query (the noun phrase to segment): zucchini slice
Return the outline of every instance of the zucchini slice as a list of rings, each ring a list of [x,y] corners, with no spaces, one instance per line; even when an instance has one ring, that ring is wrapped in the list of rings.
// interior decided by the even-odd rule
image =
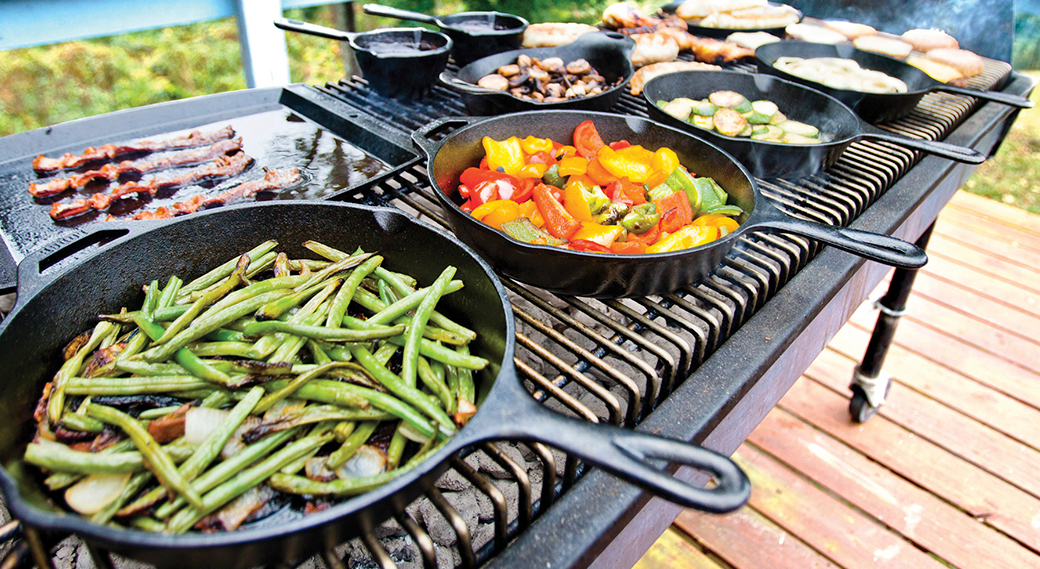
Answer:
[[[666,104],[662,109],[666,113],[680,120],[686,120],[690,115],[694,105],[696,102],[687,98],[676,98]]]
[[[811,138],[818,138],[819,134],[819,129],[811,125],[810,125],[796,121],[788,120],[778,125],[785,133],[789,133]]]
[[[737,110],[726,108],[718,110],[712,118],[715,129],[721,134],[729,136],[738,136],[748,125],[747,121]]]
[[[771,117],[779,110],[777,105],[771,101],[767,100],[760,100],[752,102],[752,106],[755,112]]]

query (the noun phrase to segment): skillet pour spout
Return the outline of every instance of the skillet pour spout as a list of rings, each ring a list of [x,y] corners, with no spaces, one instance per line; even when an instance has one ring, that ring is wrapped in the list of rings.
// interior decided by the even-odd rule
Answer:
[[[737,507],[747,499],[747,477],[726,457],[685,443],[569,419],[542,407],[526,392],[514,369],[515,322],[507,293],[489,265],[453,236],[417,221],[399,210],[333,203],[300,201],[255,203],[221,208],[169,220],[114,223],[80,236],[54,250],[44,250],[27,257],[19,266],[18,302],[0,325],[0,365],[9,372],[0,377],[0,412],[10,419],[0,424],[0,487],[12,515],[28,526],[56,536],[75,533],[89,543],[157,566],[242,568],[296,563],[318,551],[331,549],[382,523],[421,495],[450,467],[451,459],[478,442],[490,440],[540,440],[573,454],[676,502],[719,512]],[[471,420],[431,456],[386,484],[358,496],[342,499],[324,511],[303,516],[299,504],[290,505],[270,518],[228,533],[166,535],[95,523],[57,507],[59,498],[47,490],[40,472],[23,461],[25,449],[35,430],[33,411],[44,384],[53,377],[66,341],[94,325],[97,316],[142,303],[141,283],[174,275],[189,280],[271,238],[292,258],[314,258],[302,244],[311,239],[344,250],[378,251],[387,269],[408,272],[421,283],[431,283],[450,264],[465,287],[440,299],[436,310],[478,333],[470,345],[473,353],[491,362],[476,375],[478,410]],[[654,467],[656,457],[694,465],[718,476],[721,484],[710,490],[689,486]],[[73,259],[63,260],[89,247],[89,252]]]

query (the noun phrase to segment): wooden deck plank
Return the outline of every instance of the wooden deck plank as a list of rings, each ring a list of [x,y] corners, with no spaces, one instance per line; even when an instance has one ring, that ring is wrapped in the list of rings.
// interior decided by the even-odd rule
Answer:
[[[1036,476],[1040,469],[1040,453],[983,424],[896,382],[885,404],[879,409],[882,416],[935,444],[1036,497],[1040,497],[1040,477]],[[828,387],[841,396],[849,397],[848,382],[844,377],[855,362],[836,352],[828,349],[818,357],[805,375]]]
[[[1033,254],[1040,254],[1040,235],[1012,223],[999,222],[994,216],[982,216],[968,208],[954,206],[944,210],[940,222],[944,225],[948,225],[946,232],[985,236],[989,239],[999,241],[1002,245],[1012,251],[1020,249],[1029,251]]]
[[[940,256],[986,274],[992,275],[1006,282],[1018,285],[1028,290],[1040,293],[1040,285],[1037,281],[1038,273],[1033,267],[968,246],[962,243],[946,238],[942,235],[936,235],[930,241],[927,249],[929,257]]]
[[[1040,391],[1036,388],[1040,383],[1040,373],[1008,361],[998,355],[982,350],[955,337],[942,334],[934,327],[925,325],[910,318],[903,318],[899,324],[894,343],[951,369],[955,369],[969,377],[1040,409]],[[855,325],[872,330],[876,321],[877,313],[863,306],[850,319]]]
[[[965,291],[965,296],[979,296],[1015,307],[1024,312],[1040,317],[1040,293],[1025,288],[1018,283],[1009,283],[994,275],[983,273],[971,267],[966,266],[937,255],[930,255],[928,263],[921,271],[921,275],[929,275],[933,278],[954,284]]]
[[[897,344],[888,351],[884,368],[900,382],[931,398],[941,402],[1021,442],[1040,450],[1040,410],[1019,401],[968,377],[956,370],[945,367]],[[849,366],[837,376],[847,384],[855,365],[859,362],[868,343],[871,331],[854,325],[847,325],[840,330],[827,347],[849,358]]]
[[[814,481],[879,520],[922,548],[956,567],[1015,569],[1040,566],[1040,557],[995,530],[983,526],[968,515],[899,477],[833,438],[818,431],[789,413],[774,409],[752,434],[749,441],[799,472],[811,472]]]
[[[980,219],[993,223],[1005,225],[1019,231],[1025,231],[1040,236],[1040,216],[1018,208],[997,202],[993,200],[964,191],[958,191],[949,203],[946,209],[954,209],[967,210],[976,214]],[[945,208],[941,217],[945,217],[946,211]]]
[[[1034,550],[1040,550],[1040,501],[965,460],[952,454],[882,416],[875,416],[867,426],[852,423],[847,413],[848,399],[813,381],[798,381],[780,402],[780,407],[815,425],[819,429],[841,440],[870,458],[917,485],[928,489],[935,494]]]
[[[933,237],[939,236],[950,241],[959,243],[985,253],[1029,267],[1040,266],[1040,252],[1024,247],[1005,236],[999,236],[979,231],[951,221],[941,217],[935,227]]]
[[[751,507],[837,564],[851,568],[867,567],[879,563],[890,569],[940,569],[946,567],[873,519],[848,506],[764,454],[744,444],[735,456],[735,460],[747,473],[752,482],[753,490],[749,503]]]
[[[727,567],[718,563],[703,553],[692,541],[690,537],[680,530],[670,527],[661,537],[649,551],[634,565],[633,569],[674,569],[680,567],[692,569],[728,569]]]
[[[736,512],[724,515],[715,515],[685,509],[678,517],[673,526],[694,537],[708,550],[735,568],[808,569],[838,569],[838,566],[797,538],[750,508],[743,508]],[[685,567],[680,562],[671,567]]]
[[[988,297],[966,288],[957,283],[937,278],[930,273],[922,272],[915,280],[912,297],[924,298],[999,330],[1004,333],[1014,335],[1040,348],[1036,340],[1036,333],[1040,328],[1040,313],[1034,314],[1022,309],[1018,306],[999,299]]]

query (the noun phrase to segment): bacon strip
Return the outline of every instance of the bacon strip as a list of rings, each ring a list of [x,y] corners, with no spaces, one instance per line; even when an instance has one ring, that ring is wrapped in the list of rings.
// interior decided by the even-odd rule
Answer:
[[[193,131],[187,135],[163,141],[155,141],[147,140],[125,145],[119,145],[107,144],[97,148],[87,147],[80,156],[67,153],[58,158],[49,158],[39,154],[33,161],[33,169],[38,172],[49,172],[64,169],[78,167],[93,161],[104,160],[111,160],[121,155],[139,152],[152,152],[163,150],[192,147],[212,144],[220,140],[231,138],[235,134],[231,125],[214,132],[203,134],[198,131]]]
[[[183,151],[164,156],[133,161],[123,161],[117,164],[107,164],[99,169],[89,171],[69,178],[55,178],[43,183],[30,183],[28,192],[32,195],[39,198],[53,196],[70,188],[79,189],[96,179],[116,180],[125,173],[143,173],[154,170],[176,166],[205,162],[241,149],[242,145],[241,138],[223,140],[204,148]]]
[[[250,197],[261,191],[267,191],[285,188],[294,184],[299,180],[300,174],[298,168],[292,168],[288,170],[268,170],[263,179],[254,180],[240,184],[216,196],[211,197],[199,195],[182,202],[175,203],[173,207],[181,214],[195,213],[200,208],[226,204],[233,200]]]
[[[92,209],[100,211],[107,209],[114,201],[128,195],[136,193],[153,195],[160,189],[191,184],[208,178],[233,176],[243,172],[254,159],[240,151],[230,156],[220,156],[211,163],[184,172],[170,178],[154,178],[145,183],[129,182],[121,185],[107,194],[97,193],[88,198],[81,199],[65,204],[60,202],[52,204],[50,214],[53,219],[64,219],[86,213]]]

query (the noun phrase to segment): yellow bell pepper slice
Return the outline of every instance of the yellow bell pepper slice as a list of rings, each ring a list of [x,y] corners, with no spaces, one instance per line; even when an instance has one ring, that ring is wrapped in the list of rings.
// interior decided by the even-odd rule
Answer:
[[[536,138],[532,136],[527,136],[521,143],[523,151],[528,154],[534,154],[538,152],[552,152],[553,148],[553,144],[551,140],[547,138]]]
[[[655,243],[647,248],[647,253],[660,253],[678,251],[709,243],[715,240],[718,235],[718,229],[713,226],[699,226],[690,224],[683,227],[673,233],[663,236]]]
[[[563,203],[564,207],[571,215],[576,220],[580,222],[592,222],[592,216],[586,200],[582,191],[583,187],[587,190],[591,190],[593,185],[575,176],[570,179],[564,189]]]
[[[555,158],[559,161],[565,158],[570,157],[577,156],[577,149],[573,146],[568,145],[560,148],[553,153]]]
[[[663,171],[668,175],[680,164],[676,153],[667,147],[662,147],[655,152],[651,161],[651,167],[656,171]]]
[[[570,239],[575,240],[581,239],[597,243],[605,247],[609,247],[616,240],[625,233],[624,228],[618,225],[602,225],[590,222],[583,222],[581,228]]]
[[[541,178],[549,168],[549,165],[536,163],[534,164],[527,164],[521,167],[517,172],[517,177],[522,178]]]
[[[521,216],[526,217],[535,225],[539,227],[543,227],[545,223],[540,211],[538,210],[536,202],[533,200],[528,200],[519,205]]]
[[[519,138],[513,137],[500,142],[486,136],[481,140],[488,159],[488,165],[491,170],[498,170],[510,175],[515,175],[525,164],[525,158]]]
[[[521,216],[521,212],[520,205],[511,200],[495,200],[481,205],[474,209],[471,215],[484,223],[497,229],[500,229],[501,224],[515,219]]]
[[[619,178],[626,177],[631,181],[637,183],[645,183],[652,173],[651,162],[653,158],[653,153],[639,146],[631,146],[616,151],[605,145],[598,153],[598,159],[603,167],[611,174]]]
[[[739,228],[739,223],[731,217],[719,214],[706,214],[698,217],[693,221],[693,225],[704,226],[713,226],[718,227],[722,236],[727,235],[735,231]]]
[[[583,157],[577,156],[565,158],[558,163],[558,172],[560,176],[566,177],[574,175],[582,175],[586,173],[589,161]]]

